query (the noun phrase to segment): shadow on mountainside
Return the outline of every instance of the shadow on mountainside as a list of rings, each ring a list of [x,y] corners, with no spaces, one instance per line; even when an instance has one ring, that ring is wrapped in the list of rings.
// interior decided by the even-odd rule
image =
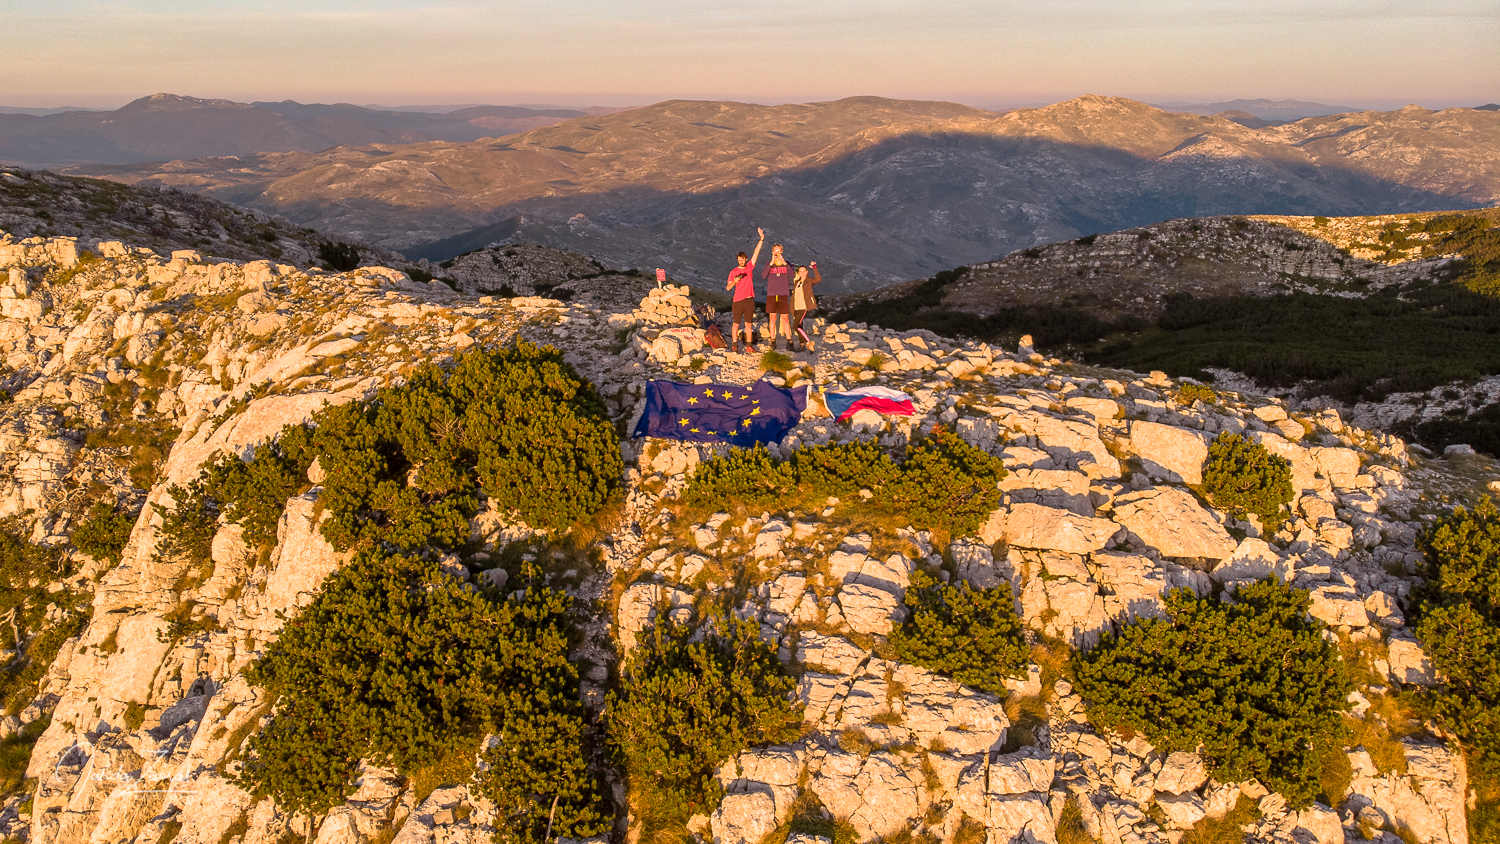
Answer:
[[[1340,215],[1396,213],[1478,207],[1474,202],[1333,166],[1248,159],[1170,159],[1142,157],[1124,151],[1034,139],[991,138],[949,134],[894,138],[821,166],[774,174],[733,189],[701,194],[628,188],[582,196],[540,198],[507,205],[488,214],[496,222],[404,250],[410,257],[441,260],[497,242],[531,240],[641,266],[664,266],[677,277],[712,286],[735,251],[748,248],[755,226],[765,226],[771,239],[785,243],[793,261],[819,260],[828,278],[827,293],[852,292],[1000,256],[1027,246],[1177,218],[1227,214]],[[314,220],[331,206],[309,204],[284,209],[296,219]]]

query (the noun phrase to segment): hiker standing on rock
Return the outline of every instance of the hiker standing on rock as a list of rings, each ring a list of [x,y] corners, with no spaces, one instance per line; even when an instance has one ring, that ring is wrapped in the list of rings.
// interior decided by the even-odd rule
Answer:
[[[813,343],[803,326],[803,322],[808,313],[816,307],[813,286],[823,281],[815,260],[805,266],[798,266],[793,281],[792,307],[793,311],[792,325],[795,336],[793,340],[797,351],[812,351]]]
[[[790,325],[791,305],[791,283],[793,270],[784,257],[782,244],[777,243],[773,245],[772,258],[762,273],[767,285],[766,309],[768,316],[771,349],[776,351],[778,339],[784,334],[787,339],[787,346],[790,351],[793,339]]]
[[[755,312],[754,267],[764,241],[763,229],[757,228],[759,239],[751,257],[742,251],[737,254],[737,266],[730,271],[726,288],[733,291],[731,349],[737,353],[741,351],[740,340],[740,330],[743,325],[745,351],[754,352],[752,328]]]

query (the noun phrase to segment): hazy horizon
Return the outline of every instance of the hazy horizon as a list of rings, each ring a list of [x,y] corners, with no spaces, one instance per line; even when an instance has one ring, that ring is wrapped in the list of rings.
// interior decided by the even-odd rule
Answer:
[[[209,99],[390,104],[541,103],[575,107],[644,105],[667,99],[701,99],[764,103],[827,101],[855,95],[959,102],[987,109],[1043,104],[1095,92],[1151,102],[1218,102],[1242,98],[1289,99],[1367,108],[1474,106],[1500,99],[1500,63],[1493,60],[1493,44],[1500,43],[1500,6],[1488,0],[1458,0],[1430,10],[1395,2],[1256,0],[1249,2],[1154,0],[1127,5],[1088,0],[1043,4],[949,0],[935,2],[831,0],[818,6],[774,0],[703,6],[676,0],[623,7],[598,0],[528,3],[511,0],[300,0],[247,0],[235,3],[150,0],[129,4],[83,0],[20,0],[6,16],[12,31],[27,33],[0,53],[0,104],[11,107],[113,108],[150,93],[167,92]]]
[[[772,106],[830,101],[846,97],[810,100],[761,100],[723,96],[660,96],[652,98],[634,98],[629,95],[580,96],[566,103],[561,96],[545,98],[535,95],[496,95],[487,99],[458,102],[436,96],[430,102],[398,103],[361,102],[356,99],[299,100],[288,96],[262,96],[244,99],[177,91],[156,91],[119,100],[113,99],[92,104],[76,101],[61,103],[42,103],[0,102],[0,110],[45,110],[54,112],[68,110],[112,111],[136,100],[156,94],[169,94],[205,100],[230,100],[242,103],[277,103],[290,100],[303,104],[348,105],[378,110],[415,111],[442,113],[480,106],[506,106],[538,109],[639,108],[670,100],[702,100]],[[1179,97],[1148,100],[1123,94],[1089,91],[1056,99],[989,103],[938,98],[896,97],[870,92],[846,95],[850,97],[883,97],[893,99],[947,101],[981,109],[999,111],[1021,108],[1037,108],[1085,95],[1118,96],[1166,108],[1173,108],[1237,101],[1302,102],[1388,112],[1412,104],[1431,110],[1459,107],[1470,108],[1496,102],[1500,95],[1479,101],[1414,101],[1407,100],[1337,101],[1333,98],[1278,98],[1243,95],[1228,95],[1196,100]]]

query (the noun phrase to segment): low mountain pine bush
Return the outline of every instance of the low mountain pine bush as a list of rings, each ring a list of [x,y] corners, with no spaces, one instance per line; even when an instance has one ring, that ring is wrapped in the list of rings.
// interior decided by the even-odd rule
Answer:
[[[1459,736],[1483,778],[1493,781],[1500,777],[1500,514],[1491,500],[1485,499],[1472,510],[1460,507],[1433,525],[1421,538],[1428,580],[1416,633],[1433,665],[1444,677],[1443,685],[1432,695],[1431,706],[1439,721]]]
[[[1203,471],[1203,487],[1215,507],[1240,515],[1251,513],[1258,515],[1265,526],[1272,527],[1280,524],[1284,517],[1284,507],[1293,501],[1290,463],[1284,458],[1271,454],[1264,446],[1238,434],[1223,431],[1212,441]]]
[[[998,505],[1002,495],[995,485],[1006,475],[1001,460],[967,444],[956,435],[938,428],[929,438],[911,445],[906,461],[897,465],[872,443],[838,444],[801,448],[787,461],[777,461],[761,448],[738,450],[699,464],[682,496],[686,505],[718,509],[738,503],[751,510],[774,510],[820,502],[828,497],[846,498],[866,488],[876,495],[872,503],[889,511],[903,513],[917,529],[941,529],[955,536],[975,531]]]
[[[1087,651],[1075,653],[1070,666],[1078,693],[1084,698],[1092,723],[1103,728],[1141,732],[1161,751],[1201,751],[1216,780],[1229,783],[1254,778],[1286,797],[1292,807],[1307,807],[1319,792],[1319,775],[1325,752],[1341,745],[1346,733],[1341,719],[1352,687],[1336,649],[1322,637],[1324,624],[1308,616],[1309,595],[1270,578],[1241,588],[1234,603],[1198,597],[1183,588],[1166,596],[1166,618],[1137,618]]]
[[[739,504],[751,510],[779,507],[795,492],[796,478],[786,465],[771,457],[763,447],[736,449],[724,455],[697,464],[682,499],[691,506],[718,508]]]
[[[71,538],[78,550],[98,560],[107,560],[118,565],[135,522],[135,514],[120,513],[113,503],[102,500],[95,503],[85,518],[75,529]]]
[[[275,544],[277,524],[287,499],[308,488],[307,469],[317,459],[326,474],[320,502],[329,515],[322,528],[324,536],[341,551],[376,542],[403,549],[459,546],[469,538],[470,521],[481,508],[481,494],[538,529],[560,532],[593,517],[618,495],[623,466],[617,434],[596,392],[573,372],[555,349],[522,343],[508,349],[471,351],[461,356],[450,372],[427,364],[401,386],[383,389],[370,401],[323,408],[306,424],[287,425],[273,442],[259,445],[249,461],[228,453],[209,463],[192,485],[171,488],[177,507],[163,514],[161,551],[196,561],[206,560],[219,517],[244,526],[246,542],[254,546]]]
[[[941,529],[954,537],[970,534],[978,530],[1001,501],[1003,494],[996,485],[1007,475],[1001,460],[967,443],[954,433],[938,428],[927,438],[912,445],[894,478],[883,489],[879,499],[904,512],[918,529]]]
[[[786,673],[774,650],[760,639],[758,623],[718,618],[712,631],[697,631],[664,618],[639,637],[639,643],[624,661],[617,689],[609,693],[610,739],[643,803],[643,812],[667,825],[681,825],[694,813],[710,813],[723,795],[714,773],[719,765],[751,745],[781,744],[799,736],[802,719],[800,708],[791,702],[796,681]]]
[[[607,829],[608,806],[587,770],[577,669],[566,657],[575,630],[568,618],[570,599],[563,593],[531,587],[520,600],[505,599],[493,590],[474,591],[442,571],[436,562],[369,548],[331,575],[316,599],[284,627],[279,638],[245,673],[251,682],[266,689],[277,705],[271,723],[248,742],[249,756],[236,781],[257,796],[270,796],[287,810],[320,813],[349,795],[359,759],[369,759],[407,773],[457,750],[470,735],[495,732],[501,745],[486,756],[503,764],[483,776],[480,787],[501,809],[505,833],[520,841],[540,841],[554,797],[558,801],[553,833],[585,837]]]
[[[1030,651],[1023,636],[1024,624],[1014,609],[1014,601],[1009,583],[990,589],[973,590],[965,580],[956,585],[944,584],[920,570],[913,575],[904,599],[911,612],[907,621],[890,635],[890,643],[901,661],[919,665],[983,691],[1003,694],[1005,678],[1025,676]]]

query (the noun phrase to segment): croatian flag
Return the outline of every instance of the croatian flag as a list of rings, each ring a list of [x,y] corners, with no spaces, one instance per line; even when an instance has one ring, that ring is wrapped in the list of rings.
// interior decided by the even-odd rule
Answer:
[[[906,394],[893,389],[876,386],[866,386],[843,392],[824,392],[824,399],[830,413],[839,421],[845,421],[861,409],[869,409],[888,415],[910,416],[914,414],[913,402]]]
[[[664,381],[648,381],[646,393],[646,407],[633,432],[634,437],[646,436],[695,442],[723,442],[743,447],[780,441],[789,429],[798,423],[807,403],[807,388],[803,386],[790,389],[777,388],[765,381],[758,381],[749,387],[721,384],[687,384]]]

